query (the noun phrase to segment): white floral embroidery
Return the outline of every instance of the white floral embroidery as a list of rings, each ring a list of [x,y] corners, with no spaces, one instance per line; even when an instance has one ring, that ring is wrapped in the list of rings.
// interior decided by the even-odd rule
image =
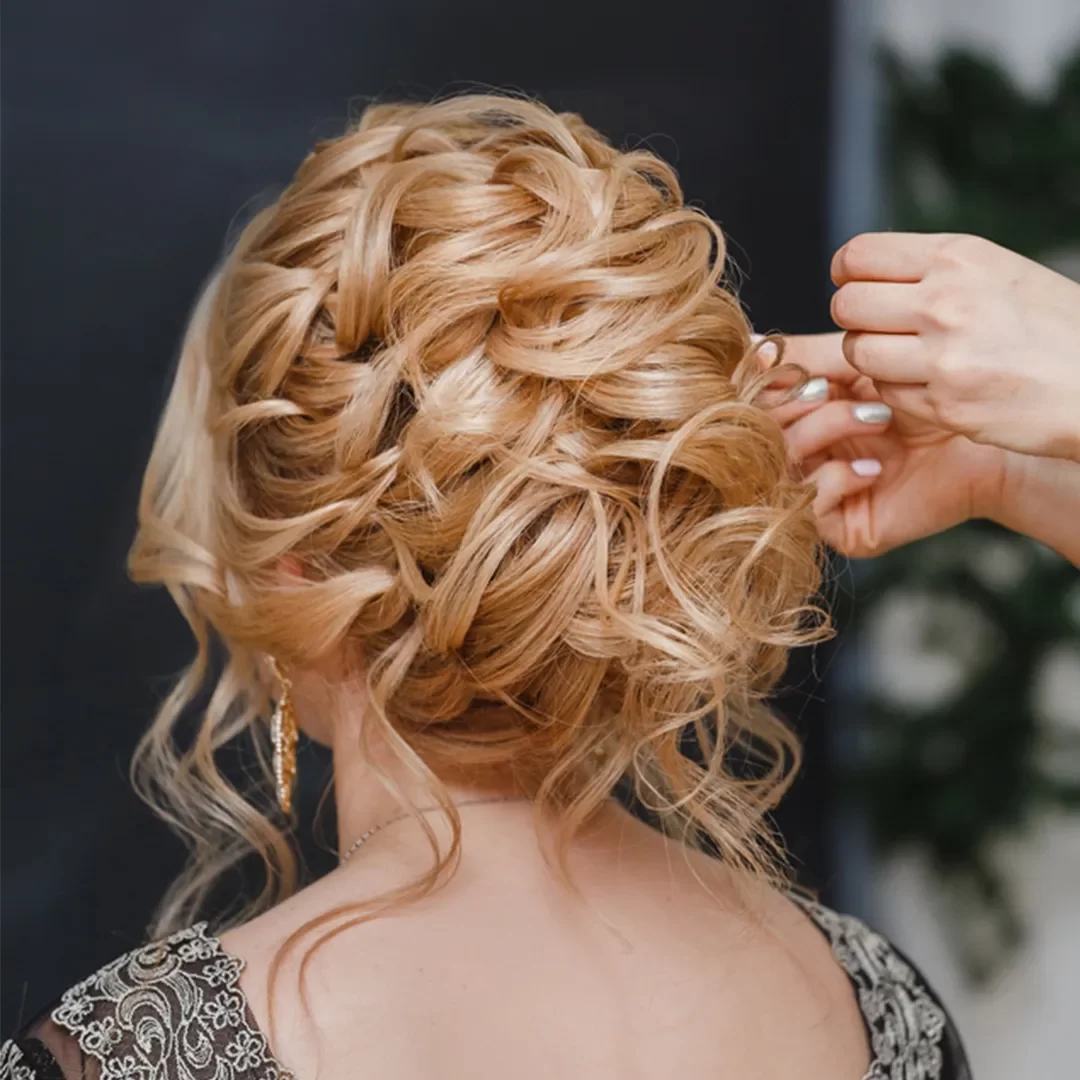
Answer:
[[[214,944],[210,940],[203,939],[181,944],[177,951],[181,960],[188,962],[211,959],[215,954]]]
[[[101,1080],[292,1080],[291,1075],[274,1060],[265,1039],[252,1018],[239,983],[243,962],[223,952],[219,940],[206,933],[205,922],[119,958],[65,993],[51,1015],[55,1022],[75,1037],[83,1051],[101,1062]],[[11,1074],[11,1080],[34,1080],[32,1072],[25,1076]],[[8,1074],[0,1071],[0,1080],[9,1080]]]
[[[221,990],[216,996],[205,1003],[205,1013],[208,1020],[217,1031],[227,1027],[240,1027],[243,1023],[243,1013],[244,1003],[243,999],[239,994]]]
[[[793,897],[829,938],[834,955],[856,987],[858,1003],[869,1029],[873,1063],[863,1080],[941,1080],[943,1063],[941,1044],[948,1023],[944,1011],[930,995],[920,978],[885,939],[854,917],[843,915],[798,897]]]
[[[238,1071],[243,1072],[256,1068],[262,1061],[263,1049],[260,1038],[248,1030],[239,1029],[232,1040],[225,1048],[225,1054],[234,1064]]]
[[[14,1041],[9,1040],[0,1045],[0,1080],[35,1080],[35,1073],[33,1068],[23,1063],[24,1055]]]
[[[233,962],[231,958],[225,957],[205,966],[202,970],[204,979],[209,986],[214,987],[231,985],[233,981]]]
[[[83,1035],[80,1041],[85,1050],[97,1056],[104,1058],[121,1039],[122,1035],[116,1024],[115,1019],[111,1016],[107,1016],[102,1020],[93,1020],[85,1025]]]
[[[122,1057],[111,1056],[104,1064],[101,1071],[101,1080],[152,1080],[152,1072],[150,1067],[137,1062],[134,1056],[129,1054]]]

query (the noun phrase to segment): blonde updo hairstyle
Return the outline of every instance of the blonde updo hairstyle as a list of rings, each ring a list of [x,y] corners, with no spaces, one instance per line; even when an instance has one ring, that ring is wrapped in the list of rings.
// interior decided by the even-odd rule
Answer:
[[[683,201],[674,171],[646,150],[618,151],[575,115],[556,114],[531,100],[469,95],[425,105],[372,105],[345,134],[316,146],[279,199],[252,219],[197,304],[146,474],[129,570],[137,581],[165,584],[194,632],[199,651],[140,745],[133,768],[137,788],[190,844],[190,862],[163,902],[155,929],[163,933],[192,921],[223,872],[254,850],[266,865],[266,887],[240,916],[275,903],[297,887],[296,857],[270,797],[267,655],[300,669],[337,650],[366,681],[372,711],[364,722],[428,787],[453,824],[449,851],[434,844],[432,872],[393,899],[423,894],[445,879],[457,860],[460,823],[443,786],[449,777],[514,784],[558,820],[561,850],[620,782],[628,783],[665,829],[716,850],[732,868],[775,874],[780,866],[765,819],[798,762],[798,742],[762,703],[794,646],[820,636],[817,545],[807,490],[790,477],[780,428],[757,402],[764,380],[743,310],[724,282],[725,244],[718,225]],[[261,768],[255,790],[241,790],[222,774],[219,750],[244,735],[253,741]],[[280,573],[286,555],[304,567],[302,578]],[[195,736],[181,720],[198,702]],[[692,729],[702,758],[683,752]],[[731,756],[757,763],[732,774]]]

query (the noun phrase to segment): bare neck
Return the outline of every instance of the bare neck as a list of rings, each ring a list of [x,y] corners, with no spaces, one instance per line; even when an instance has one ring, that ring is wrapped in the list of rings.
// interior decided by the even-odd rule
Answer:
[[[438,808],[442,795],[457,806],[481,802],[490,803],[497,811],[496,800],[524,803],[525,797],[508,784],[494,787],[436,781],[435,787],[419,768],[412,769],[402,763],[384,741],[372,739],[366,751],[362,745],[358,724],[340,723],[335,726],[332,746],[339,854],[346,853],[358,838],[408,811],[412,805],[422,810]]]

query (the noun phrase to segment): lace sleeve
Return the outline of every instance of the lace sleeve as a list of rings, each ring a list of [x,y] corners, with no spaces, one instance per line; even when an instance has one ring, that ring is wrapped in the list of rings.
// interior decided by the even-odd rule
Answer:
[[[84,1054],[76,1038],[66,1032],[47,1016],[31,1024],[21,1033],[0,1045],[0,1080],[101,1080],[98,1063]]]
[[[244,961],[228,954],[203,922],[125,954],[63,993],[42,1022],[33,1022],[2,1049],[0,1080],[256,1080],[292,1080],[290,1073],[276,1062],[239,983]]]

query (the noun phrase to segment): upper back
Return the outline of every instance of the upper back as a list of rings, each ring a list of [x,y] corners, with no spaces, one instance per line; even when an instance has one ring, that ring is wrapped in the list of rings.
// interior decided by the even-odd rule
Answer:
[[[572,868],[583,902],[553,877],[538,855],[508,835],[483,857],[465,850],[459,871],[446,888],[416,904],[282,954],[288,935],[365,891],[382,894],[401,871],[401,853],[386,845],[365,862],[362,874],[335,873],[221,940],[199,925],[121,958],[70,990],[32,1036],[3,1047],[0,1080],[124,1077],[330,1080],[370,1076],[386,1080],[525,1080],[554,1077],[789,1080],[876,1080],[902,1062],[909,1080],[968,1077],[943,1010],[904,959],[862,923],[762,888],[742,904],[705,856],[676,854],[670,842],[633,827],[620,850],[579,850]],[[287,958],[274,978],[272,1018],[267,990],[274,956]],[[704,893],[695,875],[708,877],[716,898]],[[50,1053],[60,1063],[52,1073],[40,1065]]]
[[[346,931],[310,953],[305,982],[308,1014],[301,1003],[299,962],[318,934],[286,961],[274,983],[275,1046],[302,1079],[355,1076],[356,1063],[367,1062],[380,1078],[521,1078],[586,1075],[591,1078],[760,1076],[862,1078],[867,1068],[866,1036],[848,981],[831,954],[828,942],[793,904],[774,893],[764,893],[754,914],[744,910],[731,892],[718,903],[693,880],[691,868],[660,839],[640,838],[617,855],[579,852],[572,869],[584,903],[556,879],[535,852],[507,851],[501,862],[470,858],[468,851],[450,885],[411,908]],[[257,1016],[270,1023],[266,986],[273,955],[300,922],[354,894],[342,876],[275,912],[274,919],[230,935],[226,940],[249,959],[245,980]]]
[[[382,1080],[440,1080],[587,1076],[596,1080],[668,1077],[796,1077],[861,1080],[868,1063],[865,1032],[847,980],[831,956],[827,941],[794,905],[773,893],[763,893],[751,915],[730,892],[717,903],[692,879],[692,868],[661,839],[636,833],[619,853],[579,852],[572,869],[584,903],[557,881],[535,851],[513,850],[473,857],[467,845],[459,871],[443,890],[410,907],[343,932],[319,947],[319,933],[286,955],[274,979],[273,1010],[267,992],[273,962],[291,932],[339,905],[388,890],[397,874],[392,844],[371,851],[360,875],[333,874],[259,919],[224,936],[224,944],[198,928],[178,935],[158,954],[127,960],[101,983],[113,990],[75,994],[59,1019],[80,1022],[82,1038],[95,1038],[86,1008],[117,991],[116,1025],[134,1014],[133,991],[151,969],[161,1012],[178,1024],[183,1001],[201,998],[206,1028],[228,1037],[213,1043],[225,1062],[263,1066],[276,1057],[302,1080],[376,1075]],[[192,1044],[192,1026],[175,1040],[178,1047]],[[242,986],[251,1013],[240,1008]]]
[[[274,980],[273,1023],[267,990],[273,960],[292,931],[368,888],[377,895],[391,883],[393,857],[390,848],[366,862],[363,875],[333,874],[259,919],[218,939],[199,926],[123,958],[69,992],[51,1016],[94,1061],[110,1062],[103,1075],[142,1075],[135,1066],[156,1064],[155,1076],[210,1075],[235,1080],[292,1073],[301,1080],[372,1076],[385,1080],[492,1080],[587,1076],[592,1080],[671,1077],[857,1080],[884,1075],[885,1059],[909,1061],[912,1079],[966,1075],[941,1071],[945,1015],[912,970],[882,939],[855,921],[763,890],[744,904],[722,889],[713,900],[694,879],[711,860],[673,858],[670,844],[637,834],[619,853],[581,852],[573,869],[584,903],[557,881],[534,852],[507,848],[495,862],[465,854],[458,874],[438,893],[410,907],[349,929],[317,947],[291,950]],[[866,1029],[871,1028],[878,1057],[872,1063]],[[52,1042],[64,1048],[54,1025]],[[300,962],[307,959],[301,992]]]

